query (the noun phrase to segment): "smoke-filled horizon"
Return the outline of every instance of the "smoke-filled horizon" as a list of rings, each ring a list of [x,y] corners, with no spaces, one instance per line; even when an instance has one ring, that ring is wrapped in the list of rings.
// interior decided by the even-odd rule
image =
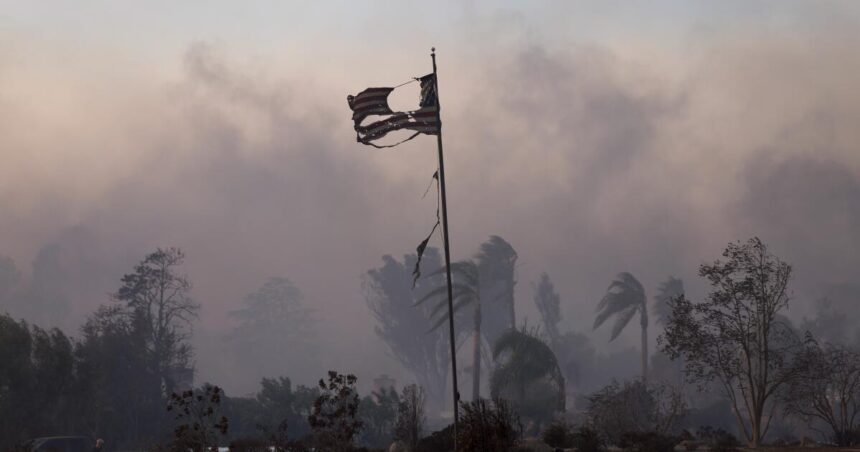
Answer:
[[[698,264],[716,259],[727,242],[759,236],[796,269],[791,317],[800,319],[833,284],[854,283],[860,267],[860,128],[860,57],[857,53],[860,12],[855,4],[817,3],[815,13],[801,4],[771,3],[752,12],[678,11],[663,3],[634,26],[636,14],[591,6],[490,8],[477,3],[461,8],[448,4],[433,16],[439,25],[410,22],[417,13],[378,4],[350,18],[351,7],[304,7],[273,12],[291,28],[281,32],[258,4],[220,35],[216,20],[199,17],[184,29],[171,20],[148,43],[108,25],[87,31],[71,12],[59,12],[55,28],[37,26],[35,10],[0,17],[0,255],[12,257],[26,282],[49,294],[46,304],[28,307],[33,321],[73,331],[119,287],[119,278],[156,247],[180,246],[188,256],[184,266],[202,313],[195,325],[197,380],[215,382],[241,394],[255,390],[260,376],[223,360],[224,337],[237,325],[229,314],[271,277],[286,277],[301,290],[318,323],[318,351],[285,358],[283,373],[308,384],[329,368],[356,373],[366,382],[385,372],[405,382],[412,378],[387,353],[363,299],[361,277],[389,254],[397,258],[412,252],[435,222],[435,197],[421,198],[436,167],[435,139],[423,136],[393,149],[377,150],[356,143],[345,98],[369,86],[392,86],[430,71],[429,46],[437,45],[453,259],[469,258],[490,235],[500,235],[518,251],[516,315],[538,324],[531,284],[547,271],[560,293],[565,327],[586,333],[599,350],[618,351],[639,343],[632,328],[608,346],[608,331],[591,332],[595,306],[617,272],[633,272],[651,294],[669,274],[682,278],[692,298],[707,292],[696,274]],[[410,108],[418,95],[414,83],[394,92],[393,107]],[[139,24],[126,17],[132,32],[159,20],[146,15]]]

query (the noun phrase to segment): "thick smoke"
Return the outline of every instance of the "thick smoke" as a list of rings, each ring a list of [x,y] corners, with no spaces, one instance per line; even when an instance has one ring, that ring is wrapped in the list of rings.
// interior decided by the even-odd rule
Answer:
[[[72,330],[117,287],[119,276],[156,246],[181,246],[189,257],[185,269],[204,310],[196,329],[198,375],[240,392],[252,390],[254,378],[238,378],[230,362],[221,359],[222,339],[234,326],[226,314],[270,277],[287,277],[301,289],[320,319],[318,360],[284,356],[284,373],[306,383],[329,368],[355,372],[366,381],[384,372],[408,379],[373,334],[372,320],[361,298],[360,274],[379,264],[381,255],[409,253],[433,224],[435,199],[420,197],[435,168],[435,142],[424,137],[392,150],[374,150],[355,144],[344,97],[361,89],[415,75],[398,69],[342,68],[351,75],[329,87],[306,78],[308,59],[269,65],[245,62],[214,44],[191,44],[183,55],[171,55],[181,69],[170,75],[116,68],[105,63],[67,67],[68,77],[52,76],[50,63],[0,64],[0,212],[0,253],[14,257],[21,274],[17,289],[39,299],[26,308],[7,301],[9,311]],[[762,31],[738,30],[730,37],[713,31],[694,34],[679,58],[648,58],[620,48],[574,41],[550,45],[531,37],[505,41],[505,49],[480,39],[481,55],[471,48],[450,53],[440,75],[450,195],[451,228],[455,258],[470,256],[491,233],[505,237],[519,252],[518,316],[536,319],[527,283],[546,270],[556,282],[568,328],[589,329],[596,304],[615,272],[631,271],[651,290],[669,274],[683,277],[693,297],[705,293],[695,274],[698,263],[716,258],[726,242],[759,235],[797,268],[797,312],[804,313],[822,285],[849,281],[860,269],[860,160],[857,153],[860,92],[852,88],[860,77],[860,59],[853,45],[859,39],[856,23],[828,26],[811,19],[802,29],[771,26]],[[618,342],[619,350],[637,339],[631,329]],[[604,349],[605,333],[597,332],[591,339]]]

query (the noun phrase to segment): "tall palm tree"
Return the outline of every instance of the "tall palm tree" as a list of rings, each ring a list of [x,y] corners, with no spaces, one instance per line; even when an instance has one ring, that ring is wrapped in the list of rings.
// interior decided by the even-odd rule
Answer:
[[[640,315],[641,335],[641,355],[642,377],[643,381],[647,381],[648,362],[648,342],[647,338],[648,318],[647,300],[643,286],[633,275],[627,272],[622,272],[611,282],[606,293],[598,305],[597,310],[598,314],[593,325],[593,329],[597,329],[609,318],[615,316],[615,321],[611,333],[610,341],[615,340],[638,311]]]
[[[481,350],[481,308],[480,283],[478,266],[473,260],[465,260],[451,264],[452,282],[453,308],[454,313],[466,306],[471,304],[474,308],[473,319],[473,388],[472,392],[473,400],[478,400],[480,396]],[[434,331],[445,323],[447,319],[447,284],[434,289],[420,299],[416,304],[422,303],[432,298],[440,299],[430,312],[431,320],[435,320],[429,331]],[[437,270],[434,274],[444,272],[444,268]]]
[[[481,244],[475,258],[476,262],[481,273],[481,280],[488,286],[484,293],[491,294],[500,302],[507,312],[498,311],[494,317],[502,316],[507,321],[496,334],[490,334],[491,342],[497,339],[501,333],[509,329],[516,329],[516,318],[514,298],[514,290],[516,283],[516,277],[515,273],[518,256],[516,252],[509,242],[496,235],[491,235],[488,240]]]

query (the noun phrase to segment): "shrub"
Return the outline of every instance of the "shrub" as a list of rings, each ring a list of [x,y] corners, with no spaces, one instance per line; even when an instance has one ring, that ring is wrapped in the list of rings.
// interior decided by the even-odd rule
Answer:
[[[380,388],[379,392],[375,392],[361,399],[358,412],[358,417],[362,423],[362,427],[357,439],[358,444],[364,446],[372,448],[386,448],[391,444],[397,418],[400,401],[397,392],[392,388]]]
[[[637,452],[672,452],[679,442],[679,438],[655,432],[628,432],[621,435],[619,446],[628,451]]]
[[[217,446],[218,440],[227,434],[228,428],[228,421],[226,417],[220,414],[219,408],[223,391],[217,386],[207,385],[199,389],[182,391],[182,393],[171,393],[166,410],[173,413],[177,424],[173,433],[173,439],[170,447],[174,450],[203,450],[211,446]]]
[[[454,444],[453,425],[450,425],[441,430],[434,432],[430,435],[420,440],[417,447],[416,452],[448,452],[454,450]]]
[[[229,443],[229,448],[231,452],[268,452],[268,447],[266,442],[257,438],[247,437],[245,438],[237,438]]]
[[[602,438],[597,431],[587,426],[581,426],[573,435],[573,447],[579,452],[601,452],[605,450],[605,445]]]
[[[314,433],[314,441],[321,449],[334,452],[345,451],[352,449],[354,436],[362,429],[362,422],[357,418],[360,399],[355,388],[357,378],[353,375],[345,375],[329,370],[328,377],[328,383],[321,379],[319,381],[320,395],[315,401],[308,421]]]
[[[549,446],[556,448],[567,448],[574,447],[574,431],[572,426],[563,421],[559,420],[552,423],[545,429],[542,435],[542,441]]]
[[[522,429],[518,416],[506,401],[499,399],[490,402],[482,399],[472,402],[462,403],[463,410],[458,437],[458,448],[464,452],[508,451],[517,445]]]
[[[740,444],[736,437],[730,433],[720,428],[714,429],[709,426],[704,426],[697,429],[696,436],[701,440],[707,442],[711,451],[720,452],[725,452],[736,451]]]
[[[613,444],[619,445],[621,440],[620,435],[626,432],[654,432],[664,435],[677,433],[686,408],[680,393],[665,385],[647,385],[639,379],[621,384],[615,381],[589,396],[589,405],[587,411],[590,424],[597,430],[604,439]]]

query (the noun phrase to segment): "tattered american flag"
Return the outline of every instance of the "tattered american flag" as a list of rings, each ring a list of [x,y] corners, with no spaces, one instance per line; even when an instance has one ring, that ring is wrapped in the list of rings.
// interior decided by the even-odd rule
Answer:
[[[368,88],[356,95],[347,97],[348,104],[353,113],[354,128],[357,134],[357,141],[376,147],[391,147],[411,139],[421,133],[428,134],[438,134],[440,130],[438,116],[438,99],[436,93],[434,73],[417,79],[420,83],[421,91],[418,110],[403,112],[393,112],[388,104],[388,96],[396,88]],[[385,136],[390,132],[405,129],[415,131],[413,135],[395,144],[382,146],[376,145],[374,141]],[[369,117],[383,117],[377,120],[364,124]]]

